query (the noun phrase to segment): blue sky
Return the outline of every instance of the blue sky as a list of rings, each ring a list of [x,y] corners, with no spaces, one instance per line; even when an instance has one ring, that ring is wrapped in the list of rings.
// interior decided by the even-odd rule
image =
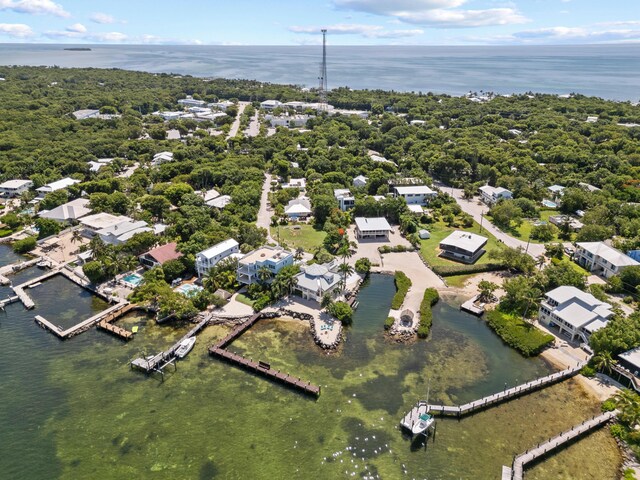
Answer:
[[[285,45],[316,44],[321,41],[319,28],[328,28],[328,43],[335,45],[443,45],[532,44],[640,43],[640,0],[335,0],[171,0],[0,0],[0,42],[53,43],[202,44],[225,45]]]

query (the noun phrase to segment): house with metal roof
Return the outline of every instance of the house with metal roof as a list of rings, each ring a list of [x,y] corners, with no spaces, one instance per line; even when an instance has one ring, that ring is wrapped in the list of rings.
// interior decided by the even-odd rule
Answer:
[[[602,242],[578,242],[576,250],[574,254],[574,261],[587,270],[597,275],[607,278],[620,273],[625,267],[640,265],[640,263],[622,252]]]
[[[7,197],[16,197],[29,190],[33,186],[33,182],[31,180],[13,179],[4,182],[0,184],[0,195]]]
[[[55,181],[38,188],[35,190],[40,193],[38,196],[42,198],[47,194],[61,189],[67,188],[74,184],[80,183],[80,181],[67,177],[60,180]]]
[[[393,188],[395,197],[398,198],[400,197],[405,199],[407,205],[418,205],[423,206],[428,204],[430,200],[437,196],[437,192],[424,185],[410,185],[408,186],[396,186]]]
[[[441,256],[453,260],[471,264],[476,262],[486,251],[482,248],[486,245],[488,238],[472,233],[458,230],[453,232],[447,237],[440,242]]]
[[[177,246],[177,242],[171,242],[164,245],[154,248],[139,256],[139,260],[141,264],[148,268],[152,268],[163,264],[171,260],[176,260],[182,257],[182,253],[176,250]]]
[[[500,200],[513,198],[512,192],[504,188],[500,187],[494,187],[487,185],[480,187],[479,189],[481,196],[483,202],[488,205],[492,205],[496,203]]]
[[[46,218],[55,220],[59,222],[64,222],[77,220],[87,215],[91,212],[91,208],[89,208],[89,199],[82,198],[78,198],[49,210],[39,211],[38,216],[42,218]]]
[[[317,264],[302,266],[301,271],[296,277],[297,285],[294,292],[299,294],[305,299],[310,299],[320,303],[323,297],[327,294],[334,298],[339,292],[339,288],[341,281],[341,276],[337,271],[337,265],[335,261],[325,264]]]
[[[201,279],[207,272],[221,261],[235,254],[239,254],[240,251],[238,242],[234,239],[228,239],[196,254],[195,265],[198,275]]]
[[[375,217],[371,218],[361,217],[356,217],[355,222],[356,226],[355,231],[357,239],[382,239],[389,240],[389,236],[391,231],[391,227],[385,217]]]
[[[238,282],[249,285],[260,280],[259,272],[263,268],[270,273],[272,278],[286,266],[293,264],[294,258],[292,253],[279,247],[264,246],[252,251],[242,257],[239,261],[237,272],[237,278]]]
[[[611,305],[597,299],[591,294],[584,292],[573,286],[560,286],[546,294],[539,308],[539,321],[543,324],[553,327],[557,327],[561,333],[573,340],[577,338],[587,343],[591,334],[606,325],[610,318],[614,315]]]

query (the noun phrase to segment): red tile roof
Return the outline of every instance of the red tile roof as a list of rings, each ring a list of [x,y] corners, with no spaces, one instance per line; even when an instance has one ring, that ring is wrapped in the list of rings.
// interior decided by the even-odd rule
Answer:
[[[176,251],[177,244],[176,242],[172,242],[155,248],[149,251],[145,254],[155,259],[158,263],[163,264],[167,261],[177,259],[182,257],[182,253]]]

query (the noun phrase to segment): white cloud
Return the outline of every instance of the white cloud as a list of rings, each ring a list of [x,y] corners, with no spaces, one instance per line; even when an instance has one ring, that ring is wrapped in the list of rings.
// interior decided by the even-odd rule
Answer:
[[[0,10],[11,10],[18,13],[35,14],[45,14],[63,17],[70,17],[69,13],[65,11],[61,5],[56,3],[51,0],[0,0]]]
[[[506,6],[498,8],[474,9],[457,8],[466,4],[468,0],[333,0],[335,7],[391,17],[404,23],[446,28],[460,28],[518,24],[528,22],[527,18],[518,12],[515,8]]]
[[[526,30],[507,35],[500,35],[485,37],[468,37],[463,40],[471,43],[496,44],[548,45],[559,44],[594,44],[617,43],[640,43],[640,29],[627,29],[623,28],[603,29],[592,26],[582,27],[573,27],[557,26],[555,27]]]
[[[87,32],[87,28],[83,25],[80,23],[76,23],[67,27],[66,26],[66,31],[70,32],[79,33],[83,33]]]
[[[64,31],[47,31],[43,33],[43,36],[48,38],[55,39],[66,38],[78,40],[86,42],[107,43],[120,43],[125,41],[129,38],[126,34],[119,32],[105,32],[95,33],[84,31],[85,32],[69,30],[69,27]]]
[[[171,38],[167,38],[149,34],[145,34],[138,40],[142,43],[147,44],[170,45],[205,45],[202,41],[197,39],[187,40],[182,40]]]
[[[116,19],[111,15],[105,13],[99,12],[95,12],[89,17],[92,22],[100,24],[112,24],[116,22]]]
[[[24,24],[12,24],[0,23],[0,35],[18,38],[24,38],[28,37],[33,36],[33,31],[28,25]]]
[[[326,28],[331,35],[360,35],[367,38],[401,38],[419,35],[424,33],[422,29],[400,30],[386,30],[382,26],[362,24],[336,24],[323,27],[317,26],[292,26],[288,29],[295,33],[319,33],[322,28]]]
[[[529,20],[512,8],[493,8],[495,9],[475,10],[456,10],[436,9],[425,12],[408,15],[403,14],[398,17],[406,23],[443,27],[455,28],[476,27],[499,25],[508,25],[525,23]]]
[[[125,34],[120,32],[106,32],[104,33],[98,33],[92,34],[87,36],[87,39],[94,41],[107,43],[114,42],[118,43],[126,41],[129,37]]]
[[[359,11],[381,15],[389,15],[393,16],[401,14],[406,14],[417,13],[435,9],[446,8],[453,8],[458,7],[466,3],[466,0],[334,0],[334,4],[340,8]]]

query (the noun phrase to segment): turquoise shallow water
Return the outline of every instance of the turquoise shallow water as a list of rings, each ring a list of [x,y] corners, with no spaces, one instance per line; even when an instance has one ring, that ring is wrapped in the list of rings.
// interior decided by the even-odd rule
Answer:
[[[206,327],[191,353],[163,383],[130,370],[127,362],[137,355],[155,353],[178,339],[189,325],[158,325],[142,316],[130,315],[120,322],[128,328],[138,324],[141,332],[127,344],[95,329],[63,342],[36,326],[32,318],[40,309],[59,319],[73,309],[80,316],[102,308],[73,284],[61,283],[50,298],[45,290],[33,289],[38,311],[27,312],[19,305],[10,305],[0,319],[0,436],[3,446],[0,468],[10,479],[145,478],[360,478],[364,477],[449,479],[498,477],[501,464],[510,462],[512,455],[592,414],[598,407],[571,381],[462,420],[439,420],[436,440],[427,446],[411,442],[396,428],[401,415],[425,394],[430,379],[431,400],[458,403],[501,389],[507,383],[523,382],[550,370],[542,361],[524,359],[502,344],[481,321],[441,303],[435,308],[432,338],[408,346],[386,343],[381,332],[393,291],[393,278],[374,275],[360,293],[360,307],[341,353],[328,356],[315,347],[305,326],[298,321],[261,321],[230,348],[322,385],[322,394],[317,401],[209,357],[205,349],[229,330],[225,327]],[[613,479],[620,458],[610,437],[604,429],[532,469],[527,478]]]

